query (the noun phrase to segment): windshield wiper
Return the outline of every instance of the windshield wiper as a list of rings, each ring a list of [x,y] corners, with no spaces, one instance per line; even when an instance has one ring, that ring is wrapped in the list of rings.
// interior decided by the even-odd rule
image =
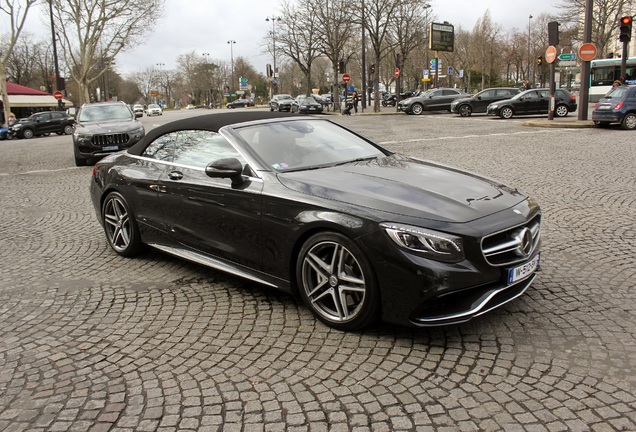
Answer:
[[[339,166],[357,162],[367,161],[370,160],[374,160],[378,158],[378,156],[369,156],[371,157],[359,158],[355,159],[338,163],[332,166]]]

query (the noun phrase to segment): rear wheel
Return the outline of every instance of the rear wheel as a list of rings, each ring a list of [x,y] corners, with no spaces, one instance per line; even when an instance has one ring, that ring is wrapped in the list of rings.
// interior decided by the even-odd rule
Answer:
[[[624,117],[621,123],[621,127],[624,129],[628,130],[632,130],[636,129],[636,113],[629,113],[624,116]]]
[[[560,105],[556,107],[555,111],[555,115],[558,117],[564,117],[568,115],[569,111],[568,107],[565,105]]]
[[[500,111],[500,117],[503,119],[510,119],[513,115],[513,111],[511,107],[503,107]]]
[[[458,111],[461,117],[467,117],[471,115],[472,113],[472,109],[470,105],[464,104],[459,107]]]
[[[326,232],[315,235],[307,240],[300,252],[296,268],[296,274],[299,290],[304,302],[318,319],[331,327],[344,331],[357,330],[370,324],[378,318],[380,296],[371,266],[361,249],[344,235],[332,232]]]
[[[411,112],[416,115],[420,115],[423,111],[423,105],[419,103],[414,103],[411,108]]]
[[[131,210],[124,197],[117,192],[111,192],[106,198],[102,207],[102,212],[103,224],[107,239],[114,251],[123,256],[130,257],[138,254],[142,248],[140,233]]]

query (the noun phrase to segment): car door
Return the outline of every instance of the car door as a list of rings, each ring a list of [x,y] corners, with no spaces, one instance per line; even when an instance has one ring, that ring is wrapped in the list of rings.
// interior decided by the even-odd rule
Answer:
[[[516,114],[532,114],[537,112],[539,100],[539,94],[535,90],[529,91],[520,98],[515,101],[514,109]]]
[[[535,113],[543,114],[547,114],[549,110],[550,100],[550,95],[549,90],[538,90],[537,92],[539,96],[535,105],[536,106]]]
[[[49,112],[38,113],[33,126],[34,128],[34,132],[36,136],[42,134],[51,132],[51,113]]]
[[[49,125],[47,132],[55,133],[63,131],[64,127],[62,123],[65,121],[66,117],[63,112],[50,112],[51,117]]]
[[[443,89],[438,89],[433,91],[428,95],[428,99],[423,100],[425,110],[439,110],[440,101],[443,96]]]
[[[437,99],[436,104],[436,110],[450,110],[450,106],[451,102],[459,96],[461,92],[451,89],[442,89],[442,95]]]
[[[485,90],[478,95],[472,102],[473,108],[473,112],[486,112],[487,106],[491,103],[495,101],[495,90],[489,89],[490,90]]]
[[[226,158],[236,158],[246,167],[246,162],[242,155],[221,135],[215,132],[198,130],[185,130],[179,132],[176,140],[173,160],[159,179],[159,200],[166,226],[177,242],[185,246],[225,260],[255,268],[261,267],[262,261],[261,205],[262,180],[247,175],[243,184],[237,186],[228,178],[212,178],[206,175],[205,168],[211,162]]]

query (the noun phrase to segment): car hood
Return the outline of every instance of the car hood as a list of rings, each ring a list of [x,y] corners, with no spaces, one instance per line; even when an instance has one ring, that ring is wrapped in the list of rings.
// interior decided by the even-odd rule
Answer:
[[[526,196],[517,190],[490,179],[440,164],[395,155],[374,160],[321,169],[284,173],[279,174],[279,180],[286,187],[298,192],[359,207],[371,209],[397,215],[454,223],[466,222],[507,209],[525,200]]]
[[[141,123],[137,121],[103,121],[91,123],[76,123],[76,130],[81,130],[82,133],[117,133],[126,132],[138,129],[142,127]]]

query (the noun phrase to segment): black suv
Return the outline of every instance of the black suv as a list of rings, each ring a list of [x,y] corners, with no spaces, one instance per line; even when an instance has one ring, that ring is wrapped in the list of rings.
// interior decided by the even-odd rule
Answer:
[[[49,111],[45,112],[40,112],[33,114],[27,118],[21,120],[10,127],[10,133],[15,137],[29,139],[35,136],[49,135],[51,133],[56,133],[59,135],[65,134],[70,135],[73,131],[74,119],[64,112],[56,111]]]
[[[611,123],[619,123],[623,129],[632,130],[636,130],[636,85],[622,85],[611,89],[595,106],[592,115],[592,119],[595,125],[602,127],[606,127]]]
[[[515,115],[546,114],[549,112],[550,104],[550,90],[546,88],[542,89],[533,89],[524,91],[511,98],[491,103],[487,108],[487,114],[499,116],[503,119],[509,119]],[[576,97],[564,89],[555,89],[555,102],[554,115],[557,117],[566,117],[568,113],[576,111],[577,107]]]
[[[516,88],[489,88],[483,90],[468,98],[457,99],[452,102],[450,109],[452,113],[456,113],[464,117],[470,116],[473,113],[485,113],[489,104],[497,101],[511,98],[520,92],[520,90]]]
[[[145,136],[144,126],[136,119],[144,114],[140,113],[133,113],[129,106],[122,102],[105,102],[101,103],[85,104],[79,109],[76,118],[75,131],[73,135],[73,141],[75,162],[78,167],[94,162],[104,156],[132,146]]]

